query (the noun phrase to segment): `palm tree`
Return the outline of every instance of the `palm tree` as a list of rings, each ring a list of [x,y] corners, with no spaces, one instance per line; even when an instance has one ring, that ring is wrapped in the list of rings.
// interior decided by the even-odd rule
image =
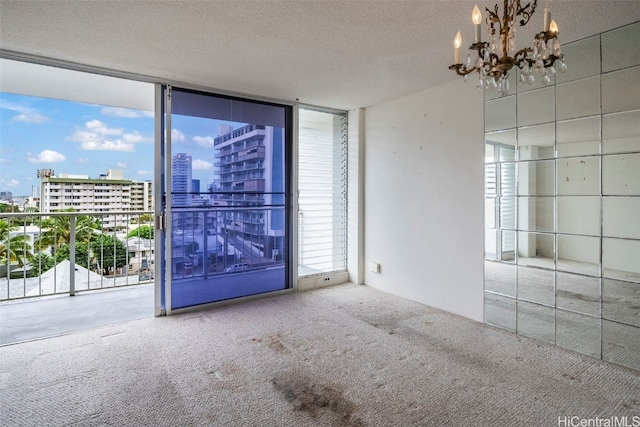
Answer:
[[[53,254],[59,246],[71,243],[71,216],[57,216],[40,221],[39,225],[42,231],[35,242],[35,247],[41,250],[51,247]],[[75,241],[82,243],[90,243],[95,231],[101,228],[100,222],[96,219],[90,216],[79,216],[76,218],[75,231]],[[74,212],[73,208],[68,210],[68,212]]]
[[[17,262],[18,266],[22,268],[25,264],[25,261],[29,260],[31,256],[31,246],[28,242],[30,238],[29,236],[22,234],[16,234],[11,237],[11,231],[18,230],[18,227],[10,226],[8,222],[0,219],[0,264],[7,265],[7,270],[12,262]]]

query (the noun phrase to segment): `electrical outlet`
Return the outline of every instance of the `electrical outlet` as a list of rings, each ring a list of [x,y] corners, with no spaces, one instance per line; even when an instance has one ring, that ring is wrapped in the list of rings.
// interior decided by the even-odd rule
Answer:
[[[381,267],[380,263],[374,262],[368,262],[368,267],[369,271],[376,273],[380,273],[381,269]]]

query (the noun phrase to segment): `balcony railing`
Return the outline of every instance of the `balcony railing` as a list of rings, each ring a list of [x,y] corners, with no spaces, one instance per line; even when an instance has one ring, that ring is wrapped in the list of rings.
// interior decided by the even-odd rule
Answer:
[[[106,213],[96,212],[13,213],[0,213],[0,301],[67,293],[74,296],[75,292],[149,283],[153,280],[153,250],[153,215],[153,211],[123,211]]]

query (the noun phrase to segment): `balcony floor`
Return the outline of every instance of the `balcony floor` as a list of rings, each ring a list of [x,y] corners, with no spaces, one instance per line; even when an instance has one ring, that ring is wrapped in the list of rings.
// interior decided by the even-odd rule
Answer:
[[[71,297],[64,295],[25,300],[4,302],[0,304],[0,346],[68,334],[73,332],[146,318],[154,316],[154,289],[153,284],[147,284],[107,290],[83,292]]]

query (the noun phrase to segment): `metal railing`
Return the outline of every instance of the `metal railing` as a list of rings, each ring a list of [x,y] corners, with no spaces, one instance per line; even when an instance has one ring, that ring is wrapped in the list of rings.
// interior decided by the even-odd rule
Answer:
[[[0,301],[60,294],[74,295],[80,291],[93,290],[150,283],[154,278],[153,211],[123,211],[112,212],[0,213]]]

